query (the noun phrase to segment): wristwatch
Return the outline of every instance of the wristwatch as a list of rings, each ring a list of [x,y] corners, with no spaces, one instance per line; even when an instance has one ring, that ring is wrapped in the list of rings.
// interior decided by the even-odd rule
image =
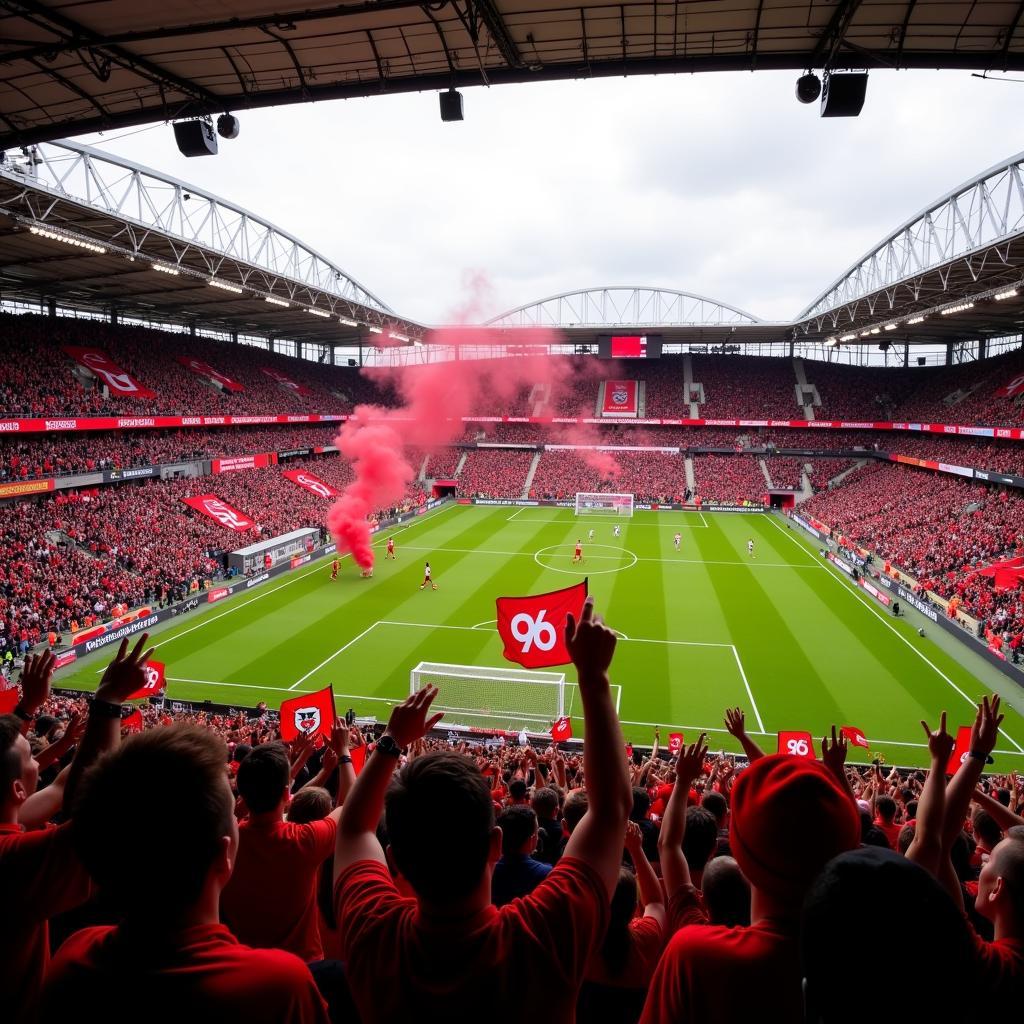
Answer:
[[[98,715],[105,718],[118,719],[122,718],[122,705],[118,703],[114,703],[94,697],[89,704],[89,713]]]
[[[385,754],[397,759],[401,757],[403,752],[393,737],[389,733],[384,733],[377,742],[375,749]]]
[[[35,720],[35,715],[23,709],[19,703],[13,710],[14,715],[24,722],[30,723]]]

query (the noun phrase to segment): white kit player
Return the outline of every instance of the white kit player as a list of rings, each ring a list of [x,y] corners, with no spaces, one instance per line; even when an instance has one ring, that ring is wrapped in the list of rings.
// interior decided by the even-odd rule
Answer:
[[[593,528],[588,531],[588,542],[593,544],[595,537],[595,532]]]
[[[676,532],[673,537],[673,541],[674,545],[676,551],[679,551],[681,547],[681,532]]]
[[[613,535],[615,538],[619,538],[621,534],[621,529],[619,525],[615,525],[613,529]]]
[[[437,590],[437,586],[432,577],[432,570],[429,562],[426,562],[424,571],[425,573],[424,580],[420,587],[421,591],[429,584],[433,590]]]
[[[756,558],[754,551],[754,542],[752,538],[747,541],[748,555],[752,558]]]

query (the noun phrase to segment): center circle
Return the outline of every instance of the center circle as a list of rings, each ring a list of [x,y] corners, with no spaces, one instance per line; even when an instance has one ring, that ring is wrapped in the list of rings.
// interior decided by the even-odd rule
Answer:
[[[541,559],[548,553],[559,552],[559,557],[573,557],[560,555],[561,549],[567,548],[574,551],[575,545],[570,543],[563,545],[553,545],[539,549],[534,555],[535,562],[544,569],[578,576],[582,568],[586,575],[597,575],[623,571],[633,567],[638,561],[638,556],[627,549],[614,547],[610,545],[588,544],[585,550],[602,549],[613,551],[622,556],[627,556],[633,560],[627,564],[620,565],[605,569],[592,569],[587,562],[582,565],[571,565],[568,569],[548,564]],[[601,560],[610,560],[611,556],[597,556]],[[546,557],[554,557],[552,554]]]

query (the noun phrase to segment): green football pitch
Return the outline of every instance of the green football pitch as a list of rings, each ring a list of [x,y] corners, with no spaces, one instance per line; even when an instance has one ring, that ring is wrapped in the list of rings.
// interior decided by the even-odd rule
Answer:
[[[707,729],[712,749],[739,750],[721,722],[725,707],[739,705],[746,710],[748,731],[772,752],[779,730],[808,730],[819,738],[830,724],[859,726],[871,740],[871,752],[851,748],[851,761],[882,755],[889,764],[921,765],[927,762],[920,723],[948,708],[951,727],[972,721],[971,702],[994,688],[1008,703],[993,771],[1024,770],[1023,690],[938,627],[914,618],[897,620],[820,558],[811,541],[776,515],[693,512],[638,512],[613,536],[615,521],[602,517],[576,518],[571,510],[533,507],[470,507],[449,504],[375,539],[379,552],[373,579],[362,579],[348,557],[336,582],[329,579],[329,561],[323,560],[167,626],[155,634],[156,658],[167,663],[169,700],[251,706],[262,700],[275,709],[281,700],[333,684],[339,710],[386,721],[389,705],[409,693],[410,671],[421,661],[508,669],[495,625],[495,598],[539,593],[567,586],[586,575],[599,612],[620,635],[612,671],[625,735],[638,744],[650,744],[654,725],[692,737]],[[515,684],[460,683],[455,705],[492,716],[487,723],[501,722],[516,692]],[[108,647],[60,675],[58,685],[92,689],[112,652]],[[583,734],[578,697],[570,686],[565,693],[576,736]],[[586,561],[582,571],[571,564],[574,542],[583,537]],[[439,589],[420,589],[426,559],[431,563]],[[396,536],[397,561],[383,559],[383,545],[388,535]],[[678,553],[671,538],[678,529],[683,539]],[[753,538],[755,558],[748,557],[747,540]]]

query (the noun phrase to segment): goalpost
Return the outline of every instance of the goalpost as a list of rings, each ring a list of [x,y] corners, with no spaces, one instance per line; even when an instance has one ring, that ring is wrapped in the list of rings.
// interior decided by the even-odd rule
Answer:
[[[566,683],[565,673],[427,662],[420,662],[410,673],[410,696],[429,685],[435,685],[440,691],[431,711],[444,711],[442,726],[518,732],[525,729],[528,733],[547,734],[553,722],[561,716],[582,715],[582,707],[575,683]],[[617,711],[621,697],[621,686],[612,685],[612,695]]]
[[[611,515],[625,517],[632,517],[634,513],[634,494],[625,494],[577,492],[575,502],[575,512],[576,516],[589,515]]]

